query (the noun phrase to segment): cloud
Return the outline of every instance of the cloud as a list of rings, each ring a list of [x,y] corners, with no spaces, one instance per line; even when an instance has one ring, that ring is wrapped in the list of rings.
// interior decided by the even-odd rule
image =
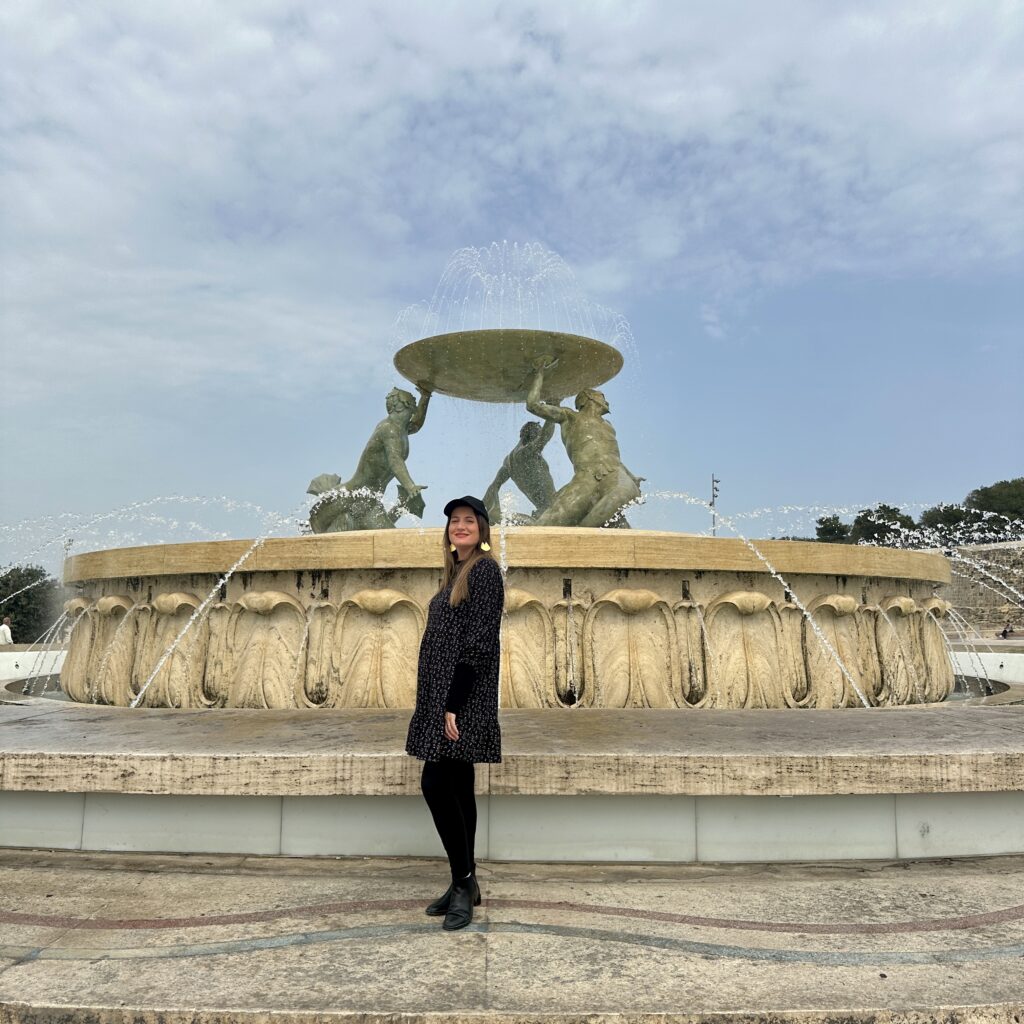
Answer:
[[[1024,234],[1019,170],[1024,154],[1015,97],[1021,94],[1022,15],[1014,5],[789,5],[785,19],[767,5],[545,4],[346,5],[310,4],[8,5],[5,18],[4,192],[8,198],[12,302],[23,309],[50,288],[68,313],[90,315],[82,284],[111,312],[123,294],[155,296],[154,317],[164,318],[191,285],[189,307],[209,306],[198,325],[216,342],[231,333],[229,307],[253,348],[268,344],[275,317],[254,335],[253,289],[298,310],[362,297],[380,323],[396,296],[436,275],[447,250],[500,237],[538,239],[627,289],[686,279],[713,290],[776,284],[830,270],[949,273],[974,263],[1018,259]],[[38,329],[58,332],[47,312]]]
[[[700,311],[700,319],[706,333],[712,338],[719,340],[726,336],[726,332],[722,322],[720,312],[714,307],[706,304],[701,306]]]
[[[542,242],[563,255],[595,300],[617,307],[625,296],[672,290],[693,293],[709,335],[726,333],[720,311],[742,307],[743,296],[828,273],[946,276],[1020,268],[1024,221],[1019,97],[1024,91],[1024,14],[1019,5],[940,2],[785,5],[568,2],[400,4],[302,2],[60,3],[7,3],[0,12],[2,189],[5,217],[2,259],[4,370],[21,383],[12,401],[20,408],[81,398],[104,401],[156,387],[182,393],[228,384],[240,392],[298,396],[326,381],[351,394],[390,378],[392,322],[399,310],[432,294],[445,260],[454,249],[503,239]]]

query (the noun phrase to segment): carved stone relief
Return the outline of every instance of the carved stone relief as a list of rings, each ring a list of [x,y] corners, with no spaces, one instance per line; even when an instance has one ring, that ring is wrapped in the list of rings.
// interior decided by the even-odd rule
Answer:
[[[424,626],[423,610],[403,592],[387,589],[361,591],[342,603],[332,615],[329,607],[321,606],[310,624],[311,657],[306,662],[305,696],[312,705],[332,707],[412,707],[415,701],[418,647]]]
[[[678,657],[673,616],[668,604],[652,591],[617,589],[596,600],[587,611],[583,631],[584,671],[588,687],[592,689],[597,707],[676,707],[685,703],[679,681]]]
[[[830,653],[819,640],[806,618],[802,616],[802,644],[808,679],[807,705],[822,708],[853,707],[864,705],[855,688],[859,688],[868,703],[876,702],[880,679],[877,656],[872,636],[859,610],[858,602],[848,595],[831,594],[812,601],[808,609],[835,654]]]
[[[678,663],[681,706],[702,707],[707,698],[707,677],[706,662],[708,651],[700,606],[690,601],[680,601],[673,608]]]
[[[902,705],[925,702],[926,696],[925,664],[922,652],[916,602],[911,598],[903,596],[886,597],[879,605],[875,624],[876,640],[882,678],[880,692],[881,702],[894,705]]]
[[[215,706],[227,706],[232,676],[232,660],[233,654],[229,629],[232,621],[233,606],[222,601],[213,605],[209,610],[206,617],[208,625],[207,655],[204,673],[204,692]]]
[[[921,604],[919,617],[921,638],[921,646],[925,668],[926,690],[925,697],[928,702],[944,701],[952,691],[955,679],[945,636],[938,621],[947,617],[951,607],[950,603],[939,598],[929,598]]]
[[[953,687],[953,673],[940,624],[949,607],[937,597],[918,602],[906,595],[889,596],[877,605],[862,605],[847,593],[819,594],[808,603],[809,614],[837,657],[825,648],[801,609],[757,590],[733,589],[702,604],[689,598],[672,604],[653,588],[616,587],[594,598],[586,587],[555,602],[510,584],[503,627],[501,702],[502,707],[737,708],[858,706],[861,701],[847,673],[872,705],[944,700]],[[195,593],[174,590],[139,606],[120,594],[71,601],[65,606],[74,623],[61,684],[72,700],[126,705],[132,701],[153,675],[142,702],[151,707],[413,707],[415,698],[418,647],[425,623],[425,603],[412,578],[412,593],[390,588],[364,588],[340,603],[317,599],[307,606],[280,590],[244,591],[209,608],[185,629],[201,602]],[[182,641],[152,674],[178,636]]]
[[[61,672],[61,687],[72,700],[79,702],[90,702],[88,666],[94,642],[96,618],[91,602],[83,598],[76,598],[65,603],[64,609],[73,623],[67,652]]]
[[[751,591],[736,591],[719,597],[710,603],[705,614],[709,650],[709,694],[704,706],[724,708],[765,708],[785,706],[779,702],[778,681],[784,678],[786,665],[785,642],[778,609],[767,595]]]
[[[296,698],[297,686],[301,678],[305,656],[306,618],[304,609],[294,598],[281,592],[269,591],[245,594],[232,610],[228,626],[228,642],[231,653],[230,676],[227,692],[227,707],[278,708],[300,706]]]
[[[783,664],[783,674],[780,680],[781,706],[800,708],[813,706],[808,668],[804,648],[806,617],[798,606],[785,601],[778,609],[782,640],[781,653]],[[815,638],[815,645],[820,645]]]
[[[87,669],[90,697],[96,703],[126,706],[134,697],[131,674],[137,635],[137,606],[129,597],[112,595],[100,598],[89,612],[94,618],[92,645]]]
[[[328,703],[342,691],[341,667],[335,649],[335,635],[338,611],[337,606],[326,601],[313,603],[308,611],[309,627],[307,641],[307,650],[302,698],[305,705],[312,708],[337,705]]]
[[[509,587],[506,592],[505,619],[502,641],[501,690],[500,701],[502,707],[555,707],[561,703],[555,685],[555,631],[552,617],[539,599],[525,591]]]
[[[583,652],[583,629],[587,605],[577,597],[569,597],[555,603],[552,614],[555,636],[555,686],[558,703],[564,706],[578,706],[589,707],[596,706],[594,688],[584,677]]]
[[[210,629],[209,620],[204,618],[186,631],[186,627],[201,602],[196,595],[184,591],[160,595],[138,611],[138,640],[132,672],[132,692],[137,695],[145,688],[141,703],[146,706],[188,708],[213,706],[217,701],[204,690]],[[169,657],[163,658],[180,635],[181,639]],[[146,685],[159,664],[159,670],[150,683]]]

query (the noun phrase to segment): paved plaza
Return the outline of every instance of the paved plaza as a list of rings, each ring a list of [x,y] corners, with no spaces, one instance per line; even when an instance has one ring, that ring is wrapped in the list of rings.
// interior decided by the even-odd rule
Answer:
[[[479,872],[485,900],[468,930],[446,934],[422,909],[445,885],[444,865],[433,859],[303,859],[66,853],[0,850],[0,1021],[161,1021],[464,1020],[594,1019],[700,1021],[1021,1021],[1024,1017],[1024,858],[796,865],[621,865],[485,863]]]

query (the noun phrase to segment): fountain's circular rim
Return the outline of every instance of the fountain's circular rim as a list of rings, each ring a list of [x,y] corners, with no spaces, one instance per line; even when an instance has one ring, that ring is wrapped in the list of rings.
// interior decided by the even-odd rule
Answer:
[[[581,335],[551,330],[524,328],[488,328],[449,332],[420,339],[404,346],[394,356],[394,367],[407,379],[419,386],[425,385],[435,392],[462,399],[492,403],[524,403],[539,362],[558,360],[546,373],[540,398],[545,401],[556,401],[608,382],[622,369],[622,353],[607,343]]]
[[[267,539],[257,546],[252,539],[195,542],[106,549],[73,555],[64,562],[64,582],[70,584],[94,580],[175,575],[190,576],[225,572],[251,549],[240,573],[301,570],[438,568],[442,527],[357,531]],[[504,528],[507,564],[512,568],[539,568],[719,571],[763,574],[769,571],[744,542],[737,539],[658,531],[529,526]],[[795,541],[756,540],[756,546],[776,570],[784,575],[814,575],[898,578],[944,584],[951,582],[949,563],[941,554],[888,548]]]

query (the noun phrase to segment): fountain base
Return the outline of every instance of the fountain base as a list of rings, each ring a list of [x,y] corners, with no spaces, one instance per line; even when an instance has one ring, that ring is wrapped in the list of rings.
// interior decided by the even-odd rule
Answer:
[[[497,543],[508,568],[501,702],[505,708],[820,708],[931,703],[944,700],[953,686],[953,671],[939,622],[948,608],[935,590],[949,579],[949,566],[940,555],[875,548],[758,540],[759,555],[741,541],[660,532],[528,527],[506,529]],[[264,541],[234,541],[119,549],[74,556],[65,565],[65,581],[81,591],[67,608],[76,619],[61,683],[73,701],[124,706],[292,708],[410,708],[414,704],[417,652],[428,601],[438,588],[440,529],[364,531]],[[242,560],[225,585],[221,577]]]
[[[502,713],[504,761],[477,769],[479,857],[497,860],[634,861],[778,861],[909,858],[1024,853],[1024,706],[982,709],[947,706],[901,710],[723,711],[687,716],[671,710],[509,710]],[[69,849],[292,855],[437,855],[438,842],[418,789],[421,763],[403,753],[408,711],[347,710],[311,715],[297,711],[115,709],[12,696],[19,703],[0,705],[0,819],[4,845]]]

